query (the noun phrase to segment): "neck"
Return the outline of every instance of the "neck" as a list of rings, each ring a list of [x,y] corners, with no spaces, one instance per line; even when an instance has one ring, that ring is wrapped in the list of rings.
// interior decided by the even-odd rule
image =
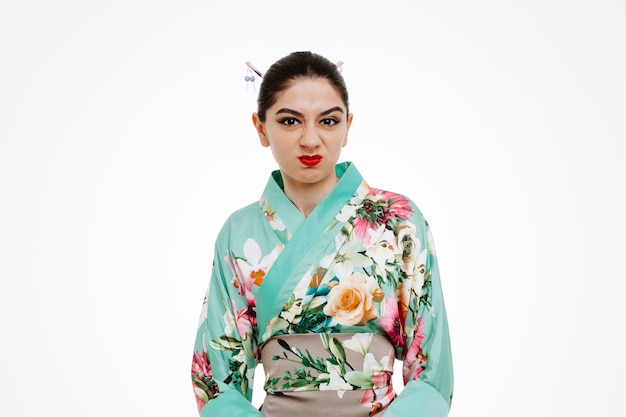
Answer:
[[[322,184],[318,183],[312,184],[303,184],[301,183],[295,184],[290,181],[285,181],[284,186],[285,195],[289,198],[300,212],[306,217],[312,212],[315,208],[328,194],[338,182],[338,178],[334,175]]]

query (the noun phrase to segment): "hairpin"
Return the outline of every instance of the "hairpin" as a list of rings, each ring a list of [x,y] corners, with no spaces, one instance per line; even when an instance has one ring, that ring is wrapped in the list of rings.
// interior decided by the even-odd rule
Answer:
[[[247,68],[247,72],[244,78],[246,82],[246,92],[248,92],[248,83],[251,82],[253,86],[253,91],[256,92],[256,77],[253,75],[256,74],[259,78],[263,78],[263,74],[253,65],[248,61],[245,62]],[[339,61],[335,64],[339,72],[342,72],[342,67],[344,63],[343,61]]]
[[[246,64],[249,68],[251,70],[255,73],[261,78],[263,78],[263,76],[261,72],[248,61],[246,61]],[[246,81],[248,81],[247,79]]]
[[[250,61],[246,61],[246,66],[250,69],[247,71],[251,70],[261,78],[263,78],[263,74],[253,65],[252,65]],[[340,71],[342,70],[342,67],[344,63],[343,61],[338,61],[336,64],[337,69]],[[250,75],[245,77],[245,81],[254,81],[254,76]]]
[[[253,86],[253,91],[256,92],[256,85],[255,81],[256,81],[254,74],[257,74],[261,79],[262,77],[261,73],[249,62],[246,62],[247,67],[248,65],[246,76],[245,75],[244,79],[246,82],[246,92],[248,92],[248,86],[249,82],[251,82]]]

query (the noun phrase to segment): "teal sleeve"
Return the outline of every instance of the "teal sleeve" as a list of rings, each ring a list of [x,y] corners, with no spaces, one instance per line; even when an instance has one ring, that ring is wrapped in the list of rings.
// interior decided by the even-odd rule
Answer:
[[[406,343],[402,351],[404,388],[400,395],[392,402],[385,413],[385,417],[447,417],[451,403],[453,391],[453,375],[452,358],[448,326],[438,267],[433,240],[427,223],[422,218],[416,222],[417,236],[425,253],[423,268],[423,276],[413,280],[415,287],[412,292],[411,308],[405,321]],[[417,217],[422,217],[419,211]],[[417,314],[410,313],[417,310]]]
[[[414,380],[408,383],[400,394],[391,404],[388,409],[384,414],[384,417],[444,417],[448,415],[449,408],[449,404],[441,395],[437,390],[424,381]]]
[[[217,398],[208,402],[202,409],[200,415],[202,417],[219,417],[223,416],[234,417],[262,417],[262,415],[244,396],[237,392],[231,390],[220,394]]]
[[[234,265],[223,239],[218,238],[215,247],[215,255],[212,274],[196,338],[192,368],[192,381],[200,416],[205,417],[262,417],[261,413],[251,404],[254,370],[257,363],[258,354],[250,312],[251,307],[237,280],[237,269]]]

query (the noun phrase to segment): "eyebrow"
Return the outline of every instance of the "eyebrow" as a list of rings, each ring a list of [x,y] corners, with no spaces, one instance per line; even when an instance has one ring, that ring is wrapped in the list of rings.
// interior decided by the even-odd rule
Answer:
[[[281,108],[275,112],[276,115],[284,113],[290,114],[299,117],[303,118],[304,116],[302,113],[292,109],[288,108]],[[335,106],[320,113],[319,116],[324,116],[334,112],[337,112],[344,113],[343,109],[339,106]]]

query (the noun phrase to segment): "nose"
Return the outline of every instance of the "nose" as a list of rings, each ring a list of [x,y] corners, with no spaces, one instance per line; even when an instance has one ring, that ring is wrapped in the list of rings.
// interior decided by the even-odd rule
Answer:
[[[308,149],[314,149],[321,145],[321,140],[320,133],[315,126],[305,126],[303,130],[302,129],[302,134],[300,140],[300,144],[303,148]]]

